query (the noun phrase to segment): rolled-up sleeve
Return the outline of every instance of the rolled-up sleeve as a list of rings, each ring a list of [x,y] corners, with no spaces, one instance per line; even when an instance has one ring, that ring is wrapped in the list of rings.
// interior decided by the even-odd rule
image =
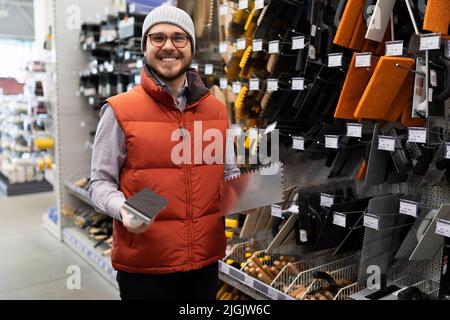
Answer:
[[[119,181],[120,173],[126,158],[126,141],[124,133],[118,122],[112,109],[107,103],[102,107],[101,114],[101,118],[98,124],[94,143],[91,166],[91,178],[89,188],[89,194],[95,209],[108,215],[115,219],[122,220],[119,212],[125,201],[125,195],[119,190]]]

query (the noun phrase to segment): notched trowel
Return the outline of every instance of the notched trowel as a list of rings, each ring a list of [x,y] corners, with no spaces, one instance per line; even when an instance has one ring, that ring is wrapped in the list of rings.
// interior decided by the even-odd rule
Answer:
[[[248,172],[236,177],[226,179],[222,185],[220,201],[221,211],[221,215],[228,215],[236,213],[242,213],[249,210],[266,206],[277,203],[283,202],[283,165],[280,161],[264,167]]]

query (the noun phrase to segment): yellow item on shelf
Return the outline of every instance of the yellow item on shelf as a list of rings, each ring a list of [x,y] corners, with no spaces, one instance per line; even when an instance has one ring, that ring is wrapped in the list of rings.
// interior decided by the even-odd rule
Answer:
[[[239,67],[242,69],[244,69],[247,63],[252,52],[252,47],[251,45],[247,47],[243,55],[239,64]]]
[[[441,33],[444,35],[449,35],[450,11],[450,1],[446,0],[428,0],[426,7],[426,10],[424,18],[423,28],[426,30],[437,33]]]
[[[225,226],[228,228],[237,228],[238,226],[238,220],[234,219],[226,218],[225,221]]]
[[[225,231],[225,234],[226,238],[230,238],[229,239],[233,238],[234,234],[234,232],[232,231],[227,231],[229,230]]]
[[[47,169],[51,169],[53,165],[53,161],[52,157],[47,155],[47,156],[44,157],[44,161]]]
[[[54,140],[51,138],[38,138],[34,140],[34,145],[35,145],[37,149],[42,150],[52,149],[54,146]]]
[[[43,172],[45,169],[45,164],[44,159],[39,157],[39,158],[36,159],[36,165],[39,172]]]

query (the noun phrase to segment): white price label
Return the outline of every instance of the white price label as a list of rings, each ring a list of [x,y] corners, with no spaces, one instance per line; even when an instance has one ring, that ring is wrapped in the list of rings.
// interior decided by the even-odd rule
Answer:
[[[221,5],[220,6],[219,11],[219,15],[222,16],[227,15],[228,13],[228,5],[229,4],[225,3]]]
[[[258,10],[264,8],[264,0],[255,0],[254,6],[255,10]]]
[[[239,9],[241,10],[248,9],[248,0],[239,0]]]
[[[339,145],[338,147],[339,136],[333,135],[325,135],[325,148],[338,149]]]
[[[88,100],[89,105],[93,105],[94,103],[94,98],[92,97],[91,96]]]
[[[331,207],[334,203],[334,197],[333,195],[325,194],[321,193],[320,198],[320,205],[324,207]]]
[[[355,63],[355,67],[370,67],[371,65],[371,53],[357,53],[356,56]]]
[[[277,123],[278,122],[275,122],[267,126],[264,132],[264,134],[267,134],[273,131],[274,130],[275,130]]]
[[[329,54],[328,59],[328,66],[331,67],[341,67],[342,65],[342,53],[337,53],[339,54]]]
[[[230,270],[230,266],[229,265],[225,263],[221,263],[222,268],[221,269],[222,272],[226,274],[229,274]]]
[[[270,91],[277,91],[278,89],[278,79],[267,79],[267,90]]]
[[[317,28],[316,25],[311,25],[311,31],[310,35],[313,37],[315,37]]]
[[[248,286],[253,287],[254,283],[254,278],[253,278],[250,276],[246,275],[244,279],[244,281]]]
[[[213,73],[213,65],[211,64],[206,64],[205,67],[205,75],[212,75]]]
[[[241,39],[237,39],[236,44],[236,49],[239,50],[244,50],[246,46],[246,39],[244,38],[239,38]]]
[[[231,127],[231,134],[234,136],[240,136],[242,133],[242,128],[240,126],[236,125],[235,125]]]
[[[337,212],[333,214],[333,224],[339,226],[344,227],[345,229],[346,225],[346,216],[344,214],[338,213]]]
[[[226,53],[228,50],[228,43],[226,42],[220,42],[219,47],[219,53]]]
[[[352,123],[347,123],[347,137],[351,137],[360,138],[362,137],[362,124]]]
[[[399,56],[403,55],[403,44],[404,46],[403,40],[399,40],[401,41],[390,41],[385,43],[386,50],[385,53],[386,56]]]
[[[281,206],[277,205],[272,205],[271,208],[271,215],[277,217],[282,218],[282,211]]]
[[[446,142],[448,143],[445,143],[445,159],[450,159],[450,143]]]
[[[269,42],[269,46],[268,51],[269,49],[269,54],[272,54],[279,53],[279,41],[277,40],[273,41],[271,41]]]
[[[365,227],[366,227],[377,230],[379,229],[379,218],[376,216],[365,214],[364,217],[363,223]]]
[[[418,215],[418,204],[417,202],[401,199],[400,200],[400,208],[399,213],[407,215],[414,217],[417,217]]]
[[[259,79],[250,79],[249,84],[249,90],[251,90],[258,91],[259,89]]]
[[[450,221],[439,219],[437,219],[436,222],[437,222],[436,226],[436,230],[435,233],[446,237],[450,237]]]
[[[241,82],[233,82],[232,88],[233,92],[234,93],[240,93],[242,85],[241,86]]]
[[[256,52],[258,51],[262,51],[263,42],[262,39],[254,39],[252,43],[252,51]]]
[[[292,85],[291,90],[295,91],[298,90],[304,90],[304,78],[292,78]]]
[[[439,49],[440,47],[440,35],[438,34],[433,34],[431,35],[422,35],[420,38],[420,50],[430,50]]]
[[[393,137],[389,136],[380,136],[382,135],[378,136],[379,141],[378,146],[378,150],[391,151],[395,151],[395,140]]]
[[[256,139],[258,136],[258,129],[256,128],[250,128],[247,130],[248,136],[251,139]]]
[[[293,139],[293,143],[292,148],[298,150],[305,150],[304,142],[304,137],[296,136],[294,136]]]
[[[305,45],[305,40],[304,36],[295,36],[297,37],[292,37],[292,50],[304,49]]]
[[[193,68],[197,70],[198,72],[199,65],[197,63],[193,63],[192,65],[191,63],[191,68]]]
[[[274,289],[276,288],[269,287],[268,293],[269,297],[273,300],[277,300],[279,299],[278,290]]]
[[[426,128],[416,127],[409,127],[408,130],[408,140],[409,142],[418,143],[426,143],[427,137],[427,132]]]
[[[131,56],[131,55],[130,51],[125,51],[124,55],[124,59],[127,60],[129,60]]]
[[[228,83],[227,78],[220,78],[220,89],[227,89],[228,85]]]
[[[137,68],[142,68],[143,66],[143,61],[141,60],[137,60],[136,65]]]

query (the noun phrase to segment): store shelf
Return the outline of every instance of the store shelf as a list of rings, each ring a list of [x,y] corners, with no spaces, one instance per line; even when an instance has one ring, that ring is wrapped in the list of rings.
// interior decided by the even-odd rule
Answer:
[[[59,240],[61,240],[61,234],[58,226],[55,222],[50,219],[48,213],[45,213],[43,216],[42,223],[43,227],[53,236]]]
[[[224,261],[219,261],[219,279],[225,282],[246,294],[251,297],[257,300],[294,300],[293,298],[274,288],[248,275],[242,271],[228,265]]]
[[[84,189],[78,187],[74,185],[70,182],[66,182],[65,185],[67,190],[74,196],[80,200],[91,206],[93,206],[93,205],[90,199],[88,191]]]
[[[90,264],[94,268],[109,282],[115,287],[118,288],[116,280],[116,272],[112,267],[110,258],[102,256],[100,248],[94,248],[94,242],[85,235],[82,230],[75,228],[65,228],[63,231],[63,239],[66,244]]]
[[[0,173],[0,191],[8,196],[21,195],[34,193],[47,192],[53,191],[53,186],[47,181],[45,179],[41,181],[34,181],[22,183],[18,183],[10,184],[7,177]]]

